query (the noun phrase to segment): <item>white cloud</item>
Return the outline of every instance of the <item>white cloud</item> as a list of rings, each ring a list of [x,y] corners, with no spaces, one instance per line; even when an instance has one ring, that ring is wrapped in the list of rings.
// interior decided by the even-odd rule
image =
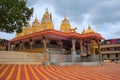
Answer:
[[[119,10],[120,5],[119,0],[70,0],[72,1],[68,0],[26,0],[28,1],[27,5],[30,7],[34,7],[34,12],[33,16],[30,21],[32,23],[34,20],[37,13],[38,20],[41,21],[41,19],[47,7],[52,14],[53,21],[55,28],[55,29],[59,30],[61,23],[64,17],[65,12],[67,16],[73,28],[75,27],[79,28],[77,30],[78,34],[79,32],[80,34],[83,29],[83,27],[87,28],[88,24],[89,23],[90,23],[92,28],[97,32],[101,34],[103,37],[108,38],[115,38],[120,37],[120,8]],[[6,36],[6,38],[11,39],[11,37],[8,37]],[[0,33],[0,37],[2,36],[4,38],[1,34],[3,33]],[[3,34],[6,35],[8,35],[7,34]],[[12,37],[14,36],[12,35],[11,35]]]
[[[9,40],[15,37],[15,33],[9,34],[11,33],[0,32],[0,38]]]

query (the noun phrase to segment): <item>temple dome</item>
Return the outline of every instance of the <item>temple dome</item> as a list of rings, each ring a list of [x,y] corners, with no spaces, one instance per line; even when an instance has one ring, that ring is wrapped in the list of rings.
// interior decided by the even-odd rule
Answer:
[[[66,15],[62,21],[60,28],[60,31],[65,32],[70,32],[71,26],[68,19],[66,17]]]
[[[38,23],[38,21],[37,16],[34,22],[37,23]]]
[[[92,29],[91,28],[90,24],[89,26],[88,24],[88,29],[86,30],[82,30],[84,31],[81,33],[85,34],[94,33],[96,32]]]
[[[52,20],[52,16],[51,13],[48,12],[48,9],[46,9],[46,11],[43,16],[41,21],[41,25],[40,23],[41,27],[40,30],[53,29],[54,29],[54,25]]]

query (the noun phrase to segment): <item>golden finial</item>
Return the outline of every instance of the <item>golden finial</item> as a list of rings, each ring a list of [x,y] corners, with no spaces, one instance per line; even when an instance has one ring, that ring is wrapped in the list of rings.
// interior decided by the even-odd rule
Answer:
[[[48,12],[48,8],[46,8],[46,12]]]
[[[37,14],[35,14],[36,16],[37,19]]]
[[[37,15],[36,13],[36,17],[34,22],[38,22]]]
[[[66,19],[66,13],[64,11],[64,16]]]
[[[88,29],[91,29],[91,27],[89,23],[88,25]]]
[[[66,13],[64,13],[64,20],[67,20]]]
[[[86,32],[85,31],[85,28],[83,26],[83,30],[82,33]]]

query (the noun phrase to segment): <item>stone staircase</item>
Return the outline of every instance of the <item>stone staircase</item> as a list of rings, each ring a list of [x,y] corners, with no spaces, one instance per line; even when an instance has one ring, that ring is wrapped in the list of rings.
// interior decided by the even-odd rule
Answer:
[[[0,51],[0,64],[43,64],[43,63],[45,60],[44,54],[40,53],[32,53],[28,52],[30,53],[25,52],[21,52],[11,51]]]

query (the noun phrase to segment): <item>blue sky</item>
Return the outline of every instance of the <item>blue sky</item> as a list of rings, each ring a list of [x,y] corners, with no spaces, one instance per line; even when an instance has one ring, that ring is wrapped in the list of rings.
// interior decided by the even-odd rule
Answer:
[[[31,25],[34,20],[37,14],[37,17],[40,23],[42,17],[45,12],[45,11],[47,7],[50,13],[51,11],[52,15],[53,21],[55,29],[59,30],[60,28],[61,22],[63,19],[65,15],[66,15],[71,24],[72,28],[77,27],[77,32],[80,33],[82,32],[83,28],[87,29],[88,24],[91,24],[92,29],[101,34],[105,39],[116,38],[120,38],[120,4],[119,0],[27,0],[27,6],[31,8],[32,7],[34,8],[34,12],[33,16],[32,16],[30,21]],[[15,33],[11,34],[7,34],[2,32],[0,32],[0,38],[4,38],[9,40],[15,37]]]

